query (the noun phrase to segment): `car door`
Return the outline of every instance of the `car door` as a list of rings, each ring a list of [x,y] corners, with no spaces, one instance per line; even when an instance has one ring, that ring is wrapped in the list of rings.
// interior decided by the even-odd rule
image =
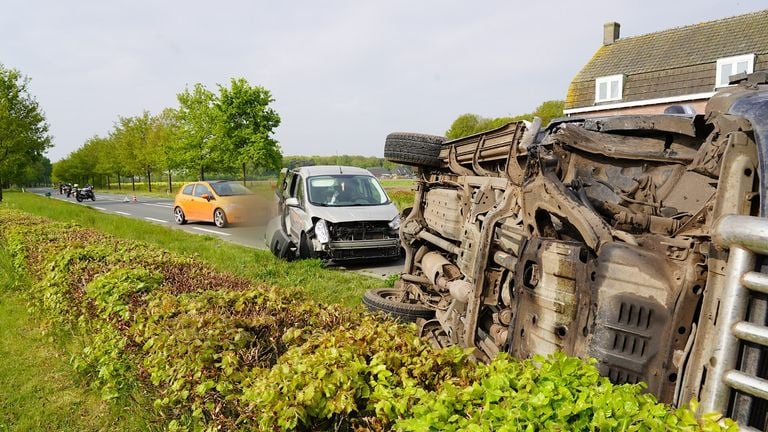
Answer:
[[[305,209],[304,179],[301,175],[297,174],[294,179],[294,183],[292,191],[292,197],[298,201],[299,206],[286,206],[289,215],[290,223],[289,231],[292,238],[297,243],[301,237],[301,233],[304,229],[306,225],[307,215]]]
[[[212,193],[207,185],[203,183],[197,183],[195,186],[194,193],[191,204],[193,209],[194,216],[190,217],[197,220],[209,221],[213,221],[213,209],[214,203],[202,197],[207,194],[209,197],[213,197]]]

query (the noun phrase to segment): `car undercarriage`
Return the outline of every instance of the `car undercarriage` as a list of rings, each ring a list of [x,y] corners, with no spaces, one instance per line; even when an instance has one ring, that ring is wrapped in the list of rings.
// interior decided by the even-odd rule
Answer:
[[[402,276],[384,298],[365,302],[369,307],[416,321],[421,334],[439,346],[457,345],[473,348],[476,359],[486,362],[504,351],[522,359],[558,351],[584,358],[596,358],[599,372],[617,383],[646,382],[649,391],[665,402],[681,405],[696,396],[707,407],[736,417],[742,424],[766,429],[768,338],[761,344],[737,339],[733,352],[723,352],[717,334],[721,333],[724,299],[729,296],[729,246],[714,242],[720,221],[728,215],[766,216],[763,153],[767,151],[768,93],[764,73],[751,76],[740,85],[712,96],[705,115],[691,116],[664,114],[558,119],[543,129],[539,122],[515,122],[487,132],[451,141],[417,134],[394,133],[388,137],[384,153],[390,160],[418,167],[414,206],[403,214],[400,235],[406,258]],[[710,403],[723,388],[720,377],[707,374],[721,358],[728,358],[736,369],[766,384],[754,394],[732,391],[725,399]],[[738,319],[766,329],[766,294],[751,290],[743,300],[744,312]]]

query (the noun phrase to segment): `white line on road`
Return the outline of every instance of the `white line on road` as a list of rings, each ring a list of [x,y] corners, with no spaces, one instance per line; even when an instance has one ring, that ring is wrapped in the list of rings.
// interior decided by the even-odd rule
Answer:
[[[115,211],[115,213],[122,215],[130,216],[132,214],[128,213],[119,211]]]
[[[192,227],[192,229],[209,233],[211,233],[225,236],[229,236],[232,234],[217,231],[203,228],[196,227]]]
[[[166,221],[150,217],[144,217],[144,219],[160,223],[166,223]]]
[[[101,207],[92,206],[92,208],[103,211],[106,211],[106,209]]]
[[[143,205],[159,207],[166,208],[171,208],[172,206],[173,205],[166,204],[162,204],[146,203],[142,203]]]

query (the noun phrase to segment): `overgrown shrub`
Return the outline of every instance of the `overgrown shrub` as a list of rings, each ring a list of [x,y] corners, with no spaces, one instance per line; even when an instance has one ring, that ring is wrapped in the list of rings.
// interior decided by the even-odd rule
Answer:
[[[108,400],[139,393],[149,401],[162,427],[169,430],[511,430],[700,430],[719,430],[718,417],[708,416],[699,424],[689,408],[673,409],[658,402],[639,385],[614,385],[599,375],[593,365],[561,354],[521,362],[502,356],[486,366],[470,361],[470,353],[455,347],[439,351],[414,335],[413,329],[364,312],[305,301],[267,286],[255,286],[243,278],[220,273],[202,263],[136,242],[115,239],[99,232],[2,209],[0,213],[0,240],[13,257],[15,268],[29,272],[35,282],[25,294],[31,305],[54,324],[77,333],[84,341],[82,350],[73,356],[74,367]]]

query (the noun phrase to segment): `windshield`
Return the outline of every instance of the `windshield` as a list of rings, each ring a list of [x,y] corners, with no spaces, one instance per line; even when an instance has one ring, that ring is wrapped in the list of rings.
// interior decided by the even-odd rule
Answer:
[[[244,186],[240,183],[232,181],[233,182],[219,182],[210,184],[212,188],[213,188],[217,195],[222,196],[247,195],[253,194],[253,192]]]
[[[382,187],[374,177],[362,175],[326,175],[308,177],[308,198],[310,203],[322,206],[371,206],[389,204],[389,199]]]

